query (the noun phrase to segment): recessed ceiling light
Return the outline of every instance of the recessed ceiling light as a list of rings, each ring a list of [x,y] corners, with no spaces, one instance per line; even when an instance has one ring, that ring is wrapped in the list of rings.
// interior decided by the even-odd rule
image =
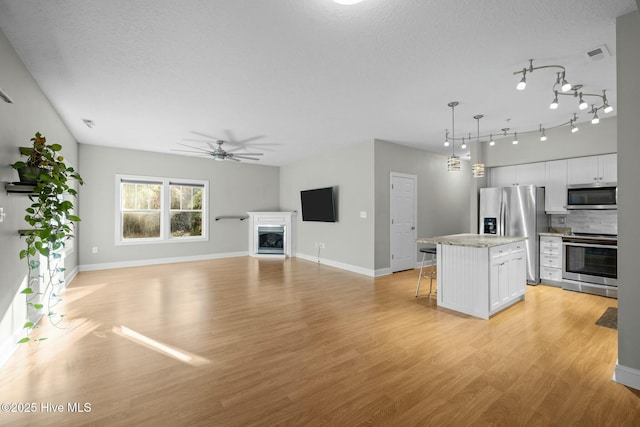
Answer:
[[[351,5],[359,3],[363,1],[364,0],[332,0],[336,3],[344,5]]]

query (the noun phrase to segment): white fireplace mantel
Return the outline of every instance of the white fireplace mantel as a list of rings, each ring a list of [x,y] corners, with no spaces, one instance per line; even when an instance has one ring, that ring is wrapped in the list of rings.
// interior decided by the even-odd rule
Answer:
[[[294,216],[295,212],[291,211],[285,212],[246,212],[249,216],[248,227],[249,244],[248,251],[250,256],[259,257],[277,258],[292,257],[295,252],[295,247],[293,237]],[[285,255],[270,255],[257,253],[257,231],[259,226],[270,226],[284,226],[285,230],[284,247]]]

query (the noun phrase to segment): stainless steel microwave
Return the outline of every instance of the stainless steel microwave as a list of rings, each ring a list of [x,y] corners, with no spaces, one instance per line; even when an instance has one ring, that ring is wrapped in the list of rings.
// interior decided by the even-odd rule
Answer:
[[[597,183],[593,184],[585,184],[571,185],[567,186],[567,202],[566,209],[574,210],[577,209],[591,210],[598,209],[617,209],[617,183]]]

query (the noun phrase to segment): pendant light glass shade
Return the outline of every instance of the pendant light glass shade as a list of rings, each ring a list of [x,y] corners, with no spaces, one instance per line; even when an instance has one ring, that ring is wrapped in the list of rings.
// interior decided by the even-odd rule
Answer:
[[[448,172],[460,172],[461,168],[460,158],[454,154],[452,154],[447,160],[447,166]]]

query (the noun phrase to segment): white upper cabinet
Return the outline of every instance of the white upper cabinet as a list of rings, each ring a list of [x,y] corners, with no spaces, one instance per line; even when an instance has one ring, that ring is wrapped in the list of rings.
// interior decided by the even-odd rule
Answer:
[[[545,186],[545,162],[537,162],[539,163],[534,163],[518,165],[516,173],[517,173],[517,185],[528,185]]]
[[[569,212],[565,209],[567,194],[566,185],[567,187],[568,160],[558,160],[545,162],[545,211],[548,213],[564,213]]]
[[[490,183],[491,187],[503,187],[521,185],[530,185],[545,186],[545,162],[540,162],[538,163],[533,163],[520,165],[497,167],[491,168],[490,177]]]
[[[516,166],[505,166],[501,167],[497,167],[491,168],[490,177],[490,187],[501,187],[512,186],[516,181]]]
[[[568,185],[579,184],[613,182],[617,182],[617,154],[604,155],[584,157],[568,159]]]

